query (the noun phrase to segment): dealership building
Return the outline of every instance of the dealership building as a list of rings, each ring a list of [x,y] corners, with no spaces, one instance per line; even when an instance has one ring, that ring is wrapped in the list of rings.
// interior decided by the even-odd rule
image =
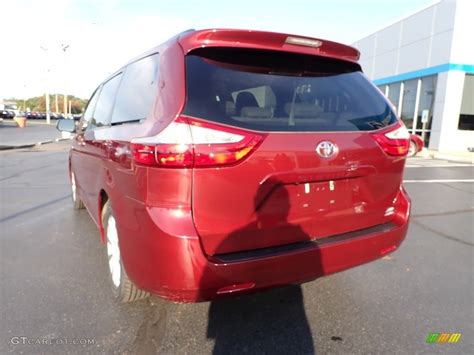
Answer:
[[[424,138],[425,146],[432,150],[466,152],[468,148],[474,147],[474,23],[473,19],[474,7],[474,0],[443,0],[435,3],[397,21],[351,44],[361,51],[361,64],[365,73],[392,102],[410,132],[418,134]]]

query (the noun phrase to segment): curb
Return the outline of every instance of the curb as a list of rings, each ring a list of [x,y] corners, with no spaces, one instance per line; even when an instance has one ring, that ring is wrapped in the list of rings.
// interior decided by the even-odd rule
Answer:
[[[52,140],[49,140],[41,141],[34,143],[23,144],[17,145],[0,145],[0,151],[7,150],[23,149],[28,148],[32,148],[34,147],[61,141],[71,140],[71,138],[56,138]]]
[[[433,159],[440,159],[454,162],[470,164],[474,164],[474,157],[470,157],[458,156],[448,154],[440,153],[434,153],[432,156]]]
[[[470,155],[464,154],[453,154],[435,151],[424,148],[424,149],[417,154],[417,156],[425,158],[433,159],[438,160],[443,160],[460,163],[470,164],[474,164],[474,155],[472,152]]]
[[[47,125],[46,120],[38,119],[39,120],[31,119],[27,119],[27,127],[28,125],[32,126],[36,126],[40,125],[40,126],[44,125],[49,126],[56,126],[57,122],[57,120],[51,120],[50,124],[48,124]],[[0,121],[0,124],[4,124],[17,126],[13,119],[3,119],[3,121]]]

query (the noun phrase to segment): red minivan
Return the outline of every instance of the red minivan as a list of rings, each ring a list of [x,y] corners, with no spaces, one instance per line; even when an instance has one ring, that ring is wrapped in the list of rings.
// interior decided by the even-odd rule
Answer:
[[[80,122],[75,126],[73,120],[60,120],[57,129],[76,133],[70,152],[69,165],[74,208],[86,207],[99,229],[106,247],[113,290],[118,300],[132,301],[153,293],[171,300],[193,302],[289,284],[305,282],[377,259],[397,249],[406,235],[410,210],[410,200],[402,185],[404,166],[409,146],[409,134],[383,95],[362,73],[357,49],[330,41],[285,34],[244,30],[212,29],[184,32],[130,62],[107,79],[94,92]]]

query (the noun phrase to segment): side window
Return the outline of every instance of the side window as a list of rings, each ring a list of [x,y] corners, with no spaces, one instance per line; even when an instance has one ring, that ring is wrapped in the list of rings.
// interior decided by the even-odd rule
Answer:
[[[122,74],[120,73],[109,80],[103,84],[95,109],[89,124],[88,129],[105,126],[109,125],[109,119],[112,109],[116,93],[121,80]]]
[[[145,119],[150,110],[157,92],[158,73],[159,63],[159,54],[154,54],[139,60],[128,65],[123,75],[123,79],[117,94],[117,98],[114,107],[112,117],[112,125],[130,122],[138,122]]]
[[[80,125],[83,130],[87,128],[92,117],[101,89],[99,86],[93,94],[89,101],[86,109],[83,115]]]

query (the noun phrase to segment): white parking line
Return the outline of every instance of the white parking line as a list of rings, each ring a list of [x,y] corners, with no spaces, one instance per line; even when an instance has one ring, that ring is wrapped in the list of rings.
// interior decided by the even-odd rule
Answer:
[[[433,179],[431,180],[405,180],[402,182],[407,183],[443,183],[443,182],[447,183],[460,182],[465,183],[474,182],[474,179]]]

